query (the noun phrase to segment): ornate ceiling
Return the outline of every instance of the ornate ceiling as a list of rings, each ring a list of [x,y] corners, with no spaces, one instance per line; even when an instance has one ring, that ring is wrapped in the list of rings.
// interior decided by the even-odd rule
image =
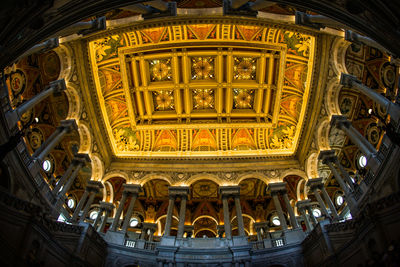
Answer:
[[[204,20],[200,23],[180,20],[172,21],[170,26],[161,27],[157,24],[139,23],[134,26],[91,37],[86,42],[90,69],[87,73],[92,82],[88,89],[90,95],[96,95],[98,103],[93,104],[105,130],[103,136],[108,139],[113,155],[117,157],[200,157],[264,156],[293,155],[296,151],[304,124],[304,120],[311,90],[312,72],[316,50],[316,38],[314,34],[300,32],[290,28],[253,20],[244,20],[235,23],[214,19]]]

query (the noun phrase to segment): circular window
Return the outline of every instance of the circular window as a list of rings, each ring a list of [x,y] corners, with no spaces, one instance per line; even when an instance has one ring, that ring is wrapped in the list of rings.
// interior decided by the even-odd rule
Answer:
[[[280,226],[281,222],[280,223],[279,217],[275,216],[276,217],[273,217],[271,221],[272,221],[272,224],[276,226]]]
[[[315,210],[314,208],[312,212],[314,216],[315,217],[320,217],[321,215],[321,210],[317,208],[315,208]]]
[[[361,155],[358,160],[358,163],[361,168],[365,168],[367,164],[367,158],[363,155]]]
[[[335,201],[338,206],[341,206],[343,204],[344,200],[343,196],[342,195],[338,195],[338,197],[337,195]]]
[[[371,109],[368,109],[368,114],[372,114],[373,113],[373,109],[369,108]]]
[[[90,211],[89,217],[90,219],[95,220],[96,219],[98,215],[98,211],[92,211],[91,213]]]
[[[132,218],[130,221],[130,227],[136,227],[139,223],[138,219],[136,218]]]
[[[75,200],[73,198],[69,198],[67,201],[67,206],[71,209],[75,207]]]
[[[50,160],[47,159],[43,161],[42,166],[43,170],[47,172],[50,172],[52,165],[51,167],[51,163]]]

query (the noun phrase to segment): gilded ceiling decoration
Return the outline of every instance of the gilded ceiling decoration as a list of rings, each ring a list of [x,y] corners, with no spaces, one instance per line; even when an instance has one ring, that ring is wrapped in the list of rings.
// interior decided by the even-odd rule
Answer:
[[[310,93],[311,71],[314,62],[315,36],[283,29],[263,26],[212,23],[206,24],[185,24],[162,27],[151,27],[131,29],[122,29],[108,36],[94,37],[88,40],[89,58],[94,85],[93,89],[99,100],[99,113],[102,117],[113,152],[117,157],[168,156],[214,156],[216,151],[222,156],[292,155],[296,151]]]

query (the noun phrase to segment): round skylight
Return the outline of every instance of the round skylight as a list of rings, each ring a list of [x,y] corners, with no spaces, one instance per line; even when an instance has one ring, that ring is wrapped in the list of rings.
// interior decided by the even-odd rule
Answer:
[[[47,159],[43,161],[42,166],[43,170],[47,172],[48,172],[50,171],[52,166],[50,160]]]
[[[136,227],[139,223],[138,219],[136,218],[132,218],[130,221],[130,227]]]
[[[338,206],[341,206],[343,204],[344,200],[343,196],[342,195],[338,195],[338,197],[337,195],[335,201]]]
[[[361,155],[358,160],[359,165],[361,168],[365,168],[367,164],[367,158],[363,155]]]
[[[278,216],[276,216],[272,218],[272,224],[276,226],[280,226],[281,223]]]
[[[75,200],[73,198],[69,198],[67,201],[67,206],[71,209],[75,207]]]
[[[95,210],[95,211],[90,212],[89,217],[90,219],[95,220],[96,219],[98,215],[98,211]]]
[[[321,215],[321,210],[317,208],[315,208],[312,210],[314,217],[320,217]]]

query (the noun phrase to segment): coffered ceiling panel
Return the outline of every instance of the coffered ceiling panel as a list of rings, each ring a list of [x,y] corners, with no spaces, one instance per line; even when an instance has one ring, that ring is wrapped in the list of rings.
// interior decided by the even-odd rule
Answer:
[[[121,157],[161,156],[166,157],[219,156],[224,157],[239,156],[292,155],[296,150],[310,93],[311,75],[315,50],[315,37],[294,31],[261,25],[240,25],[215,23],[205,24],[179,24],[163,27],[139,26],[118,31],[111,35],[88,40],[89,57],[94,88],[90,88],[99,100],[98,114],[102,117],[114,156]]]

